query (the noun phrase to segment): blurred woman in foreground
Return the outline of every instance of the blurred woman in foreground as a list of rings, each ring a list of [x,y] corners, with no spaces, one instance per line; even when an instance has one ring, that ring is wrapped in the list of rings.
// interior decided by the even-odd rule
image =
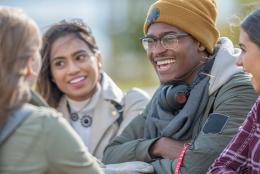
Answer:
[[[103,173],[94,159],[87,151],[83,143],[79,137],[61,115],[49,108],[38,107],[28,104],[30,97],[30,87],[29,83],[33,71],[32,62],[39,57],[39,50],[41,46],[41,41],[39,32],[35,23],[20,10],[14,8],[0,7],[0,76],[0,92],[1,90],[0,104],[0,174],[7,174],[13,173],[18,174],[96,174]]]

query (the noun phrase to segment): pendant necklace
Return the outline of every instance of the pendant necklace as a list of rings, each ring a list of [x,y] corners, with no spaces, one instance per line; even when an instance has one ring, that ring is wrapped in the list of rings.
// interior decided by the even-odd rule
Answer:
[[[91,126],[92,124],[92,117],[86,114],[85,114],[80,118],[80,122],[82,126],[87,128]],[[83,108],[76,112],[71,112],[71,109],[67,101],[67,107],[70,115],[70,119],[75,122],[79,120],[79,114],[77,113],[79,113],[86,107],[84,106]]]

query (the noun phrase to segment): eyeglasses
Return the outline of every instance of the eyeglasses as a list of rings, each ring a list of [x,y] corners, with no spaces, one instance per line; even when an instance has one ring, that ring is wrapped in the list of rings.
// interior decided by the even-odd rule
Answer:
[[[157,41],[159,41],[163,48],[168,49],[176,50],[178,47],[178,39],[184,37],[189,36],[189,34],[184,32],[180,33],[170,32],[163,34],[163,36],[156,38],[151,36],[147,36],[140,39],[145,50],[147,51],[151,51],[156,48],[157,44]]]

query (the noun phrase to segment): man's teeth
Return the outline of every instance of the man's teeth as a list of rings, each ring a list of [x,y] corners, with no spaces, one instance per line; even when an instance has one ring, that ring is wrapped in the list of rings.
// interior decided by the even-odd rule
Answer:
[[[70,83],[73,83],[71,84],[76,83],[77,83],[84,79],[85,79],[85,77],[81,77],[70,81]]]
[[[176,60],[172,59],[168,59],[166,60],[161,60],[156,62],[158,66],[159,65],[168,64],[176,62]]]

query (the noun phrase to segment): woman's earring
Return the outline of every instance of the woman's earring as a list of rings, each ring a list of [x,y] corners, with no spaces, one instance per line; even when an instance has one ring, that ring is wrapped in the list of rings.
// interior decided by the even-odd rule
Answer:
[[[98,63],[98,68],[100,68],[101,70],[102,64],[100,63]]]

